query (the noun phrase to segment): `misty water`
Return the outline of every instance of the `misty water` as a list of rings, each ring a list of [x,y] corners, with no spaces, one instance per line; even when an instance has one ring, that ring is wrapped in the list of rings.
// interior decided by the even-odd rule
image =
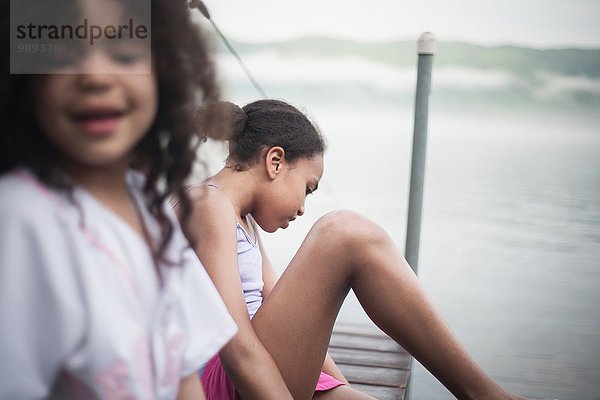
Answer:
[[[434,88],[431,100],[421,246],[418,273],[424,287],[469,352],[495,380],[514,393],[537,398],[559,398],[565,400],[600,400],[600,189],[600,115],[574,106],[516,104],[498,101],[486,103],[486,89],[507,83],[504,73],[489,73],[455,69],[436,72],[434,65]],[[285,231],[263,235],[272,262],[281,272],[316,219],[325,212],[339,208],[358,210],[383,226],[400,248],[404,248],[412,135],[412,99],[416,72],[399,72],[396,80],[393,68],[353,63],[319,68],[319,60],[288,64],[277,58],[262,55],[248,62],[271,96],[286,99],[305,108],[321,128],[328,141],[324,175],[317,193],[307,199],[306,214]],[[438,400],[454,398],[425,370],[417,363],[413,364],[411,398]],[[220,60],[226,98],[242,104],[258,97],[226,58]],[[350,295],[338,319],[347,322],[368,322],[356,299]],[[444,80],[461,79],[472,86],[470,101],[444,91]],[[223,160],[224,150],[218,145],[208,145],[204,151],[214,167]],[[474,90],[481,101],[473,101]]]

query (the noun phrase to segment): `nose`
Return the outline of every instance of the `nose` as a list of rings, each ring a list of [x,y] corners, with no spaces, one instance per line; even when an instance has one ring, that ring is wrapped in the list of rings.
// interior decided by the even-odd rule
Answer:
[[[110,86],[114,78],[114,68],[108,57],[101,52],[97,51],[93,51],[80,61],[79,70],[78,82],[82,88],[89,90],[101,90]]]
[[[304,205],[302,205],[299,209],[297,213],[298,216],[302,216],[304,214],[305,210]]]
[[[98,73],[86,73],[84,74],[80,74],[79,79],[79,86],[86,91],[95,92],[103,91],[111,86],[111,75],[104,74]]]
[[[79,60],[79,67],[81,72],[87,74],[97,74],[103,72],[111,72],[111,70],[115,68],[113,65],[114,64],[110,56],[105,49],[101,48],[95,48],[91,49],[86,49],[82,51],[81,57]]]

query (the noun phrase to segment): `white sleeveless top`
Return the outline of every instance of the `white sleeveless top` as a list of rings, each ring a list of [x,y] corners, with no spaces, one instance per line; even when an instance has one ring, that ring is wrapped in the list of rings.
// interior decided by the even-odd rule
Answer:
[[[262,303],[262,297],[261,292],[263,288],[262,269],[262,259],[256,233],[252,230],[249,235],[239,222],[237,225],[237,243],[238,267],[247,308],[250,318],[252,318]],[[253,227],[248,217],[248,226]]]

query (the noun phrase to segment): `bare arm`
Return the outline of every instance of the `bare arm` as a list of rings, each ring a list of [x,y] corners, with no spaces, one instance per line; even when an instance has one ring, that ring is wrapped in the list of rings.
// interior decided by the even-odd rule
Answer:
[[[181,379],[178,393],[177,400],[205,400],[205,398],[199,377],[194,373]]]
[[[224,367],[236,388],[244,399],[292,399],[291,395],[273,359],[258,338],[252,326],[246,307],[237,264],[237,246],[236,227],[237,219],[232,205],[221,191],[205,187],[198,187],[190,191],[193,204],[192,214],[183,228],[186,235],[210,276],[238,327],[238,334],[220,351],[220,357]]]

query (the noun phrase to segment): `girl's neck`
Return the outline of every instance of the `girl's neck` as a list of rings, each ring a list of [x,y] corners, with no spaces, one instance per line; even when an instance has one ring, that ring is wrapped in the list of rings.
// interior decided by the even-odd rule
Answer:
[[[64,170],[76,184],[82,187],[103,203],[109,203],[117,199],[129,196],[129,191],[126,180],[126,175],[129,163],[123,162],[117,165],[98,167],[66,164],[62,165]]]
[[[100,168],[78,166],[69,168],[69,165],[63,165],[63,168],[73,181],[91,194],[95,199],[121,218],[132,227],[151,248],[152,246],[148,233],[145,228],[141,213],[129,188],[126,177],[129,164],[128,162],[122,162],[108,167],[104,166]]]

